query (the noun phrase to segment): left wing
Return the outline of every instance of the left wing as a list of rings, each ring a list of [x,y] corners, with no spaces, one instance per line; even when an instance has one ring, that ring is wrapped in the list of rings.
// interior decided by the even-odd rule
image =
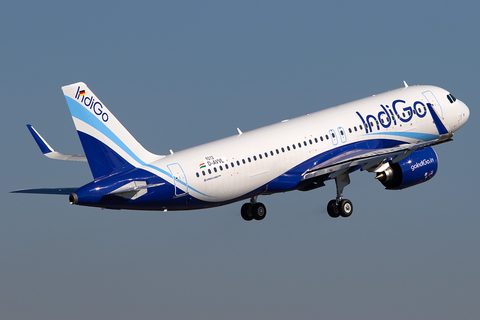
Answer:
[[[404,144],[396,147],[390,148],[377,149],[373,151],[366,149],[359,149],[351,150],[331,158],[326,161],[319,164],[304,172],[302,180],[306,180],[327,174],[329,174],[330,178],[332,179],[346,172],[351,168],[361,166],[361,170],[366,170],[370,172],[380,172],[384,170],[384,164],[389,162],[394,163],[401,161],[417,150],[430,146],[452,141],[452,139],[424,142],[413,144]]]
[[[438,140],[425,141],[411,144],[407,143],[391,148],[375,149],[375,150],[359,148],[345,152],[317,165],[303,173],[302,181],[328,174],[330,179],[335,178],[347,172],[350,168],[354,167],[361,166],[361,170],[366,170],[370,172],[383,172],[389,165],[389,163],[396,163],[404,159],[417,150],[430,146],[452,141],[453,133],[443,120],[441,119],[436,111],[430,103],[426,103],[439,134]]]

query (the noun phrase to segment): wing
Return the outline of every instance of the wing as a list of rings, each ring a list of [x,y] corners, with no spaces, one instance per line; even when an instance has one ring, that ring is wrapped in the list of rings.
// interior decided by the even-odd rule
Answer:
[[[396,163],[404,159],[415,151],[429,146],[441,144],[452,140],[453,133],[444,122],[430,103],[426,103],[439,134],[438,139],[429,141],[410,144],[404,144],[391,148],[375,149],[375,150],[359,148],[352,150],[346,152],[329,159],[317,165],[303,173],[302,181],[328,174],[330,179],[337,177],[355,167],[360,166],[360,170],[366,170],[370,172],[381,172],[388,168],[389,163]]]
[[[62,160],[75,161],[87,162],[87,158],[83,155],[77,155],[63,154],[56,151],[51,147],[39,133],[35,130],[33,126],[27,124],[27,128],[28,128],[40,149],[45,156],[52,159]]]
[[[396,147],[379,149],[374,150],[358,148],[358,149],[348,151],[319,164],[304,172],[302,180],[306,180],[325,175],[329,175],[329,178],[332,179],[346,172],[352,168],[358,167],[362,170],[366,170],[370,172],[382,172],[388,165],[388,163],[395,163],[401,161],[415,151],[426,147],[452,141],[452,139],[446,139],[448,140],[423,142],[414,144],[404,144]]]

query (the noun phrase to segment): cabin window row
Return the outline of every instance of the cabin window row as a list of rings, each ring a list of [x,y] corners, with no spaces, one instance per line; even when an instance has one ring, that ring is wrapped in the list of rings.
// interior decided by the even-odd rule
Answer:
[[[224,170],[245,164],[265,158],[283,153],[294,150],[299,149],[303,146],[313,145],[315,143],[321,142],[329,140],[329,134],[316,138],[311,139],[301,142],[277,149],[275,149],[275,152],[271,150],[271,151],[258,154],[241,160],[233,161],[229,164],[219,165],[217,170],[217,167],[210,168],[196,173],[196,177],[205,176],[211,174],[220,172]],[[332,138],[335,138],[335,133],[332,133]],[[339,132],[343,135],[343,131]],[[360,124],[360,130],[362,127]],[[356,128],[355,126],[355,131],[357,131]]]
[[[251,163],[252,161],[256,161],[270,156],[274,156],[276,154],[284,153],[287,151],[295,150],[297,147],[300,148],[302,147],[302,143],[300,142],[297,144],[292,144],[290,148],[290,146],[282,147],[279,149],[275,149],[275,151],[266,152],[258,154],[258,158],[256,155],[249,157],[245,159],[234,161],[229,164],[221,165],[220,166],[207,169],[200,172],[196,172],[196,177],[205,176],[208,174],[217,173],[230,168],[244,164]],[[329,135],[327,134],[324,136],[320,136],[319,139],[315,138],[311,139],[303,141],[303,147],[304,146],[313,145],[313,141],[316,143],[330,140],[329,139]],[[395,115],[386,116],[387,122],[395,120]],[[374,122],[369,123],[372,128],[376,125],[379,126],[378,119]],[[357,132],[357,126],[353,126],[353,132],[352,129],[348,128],[349,133]],[[379,120],[383,123],[386,121],[383,117]],[[340,133],[343,137],[344,131],[340,128]],[[358,129],[363,130],[363,126],[360,124]],[[332,138],[336,137],[334,132],[332,132]],[[409,110],[407,113],[410,118],[411,112]],[[401,114],[405,119],[405,111]],[[369,125],[366,123],[362,124],[366,127]],[[413,115],[417,113],[414,108]],[[397,118],[400,118],[399,114],[396,114]],[[426,112],[426,108],[424,106],[424,112]]]

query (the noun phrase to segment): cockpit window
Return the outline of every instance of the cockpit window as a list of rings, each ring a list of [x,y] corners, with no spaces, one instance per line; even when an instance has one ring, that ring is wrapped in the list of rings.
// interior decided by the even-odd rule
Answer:
[[[456,100],[456,99],[452,94],[448,94],[447,97],[447,98],[450,102],[451,103],[455,102]]]

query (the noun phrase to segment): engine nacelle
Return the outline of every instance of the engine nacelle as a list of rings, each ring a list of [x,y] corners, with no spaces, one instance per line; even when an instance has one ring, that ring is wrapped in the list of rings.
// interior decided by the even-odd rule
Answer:
[[[415,151],[406,158],[394,164],[391,164],[389,168],[384,171],[377,174],[376,178],[389,190],[399,190],[419,184],[429,180],[436,174],[438,167],[438,158],[433,148],[428,147],[423,149]]]

